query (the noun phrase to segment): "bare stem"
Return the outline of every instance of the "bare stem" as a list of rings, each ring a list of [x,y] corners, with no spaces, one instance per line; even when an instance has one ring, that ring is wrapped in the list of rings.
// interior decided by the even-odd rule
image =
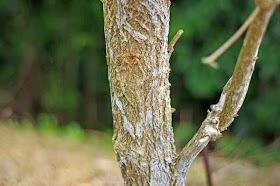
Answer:
[[[168,46],[168,52],[171,57],[172,52],[173,54],[174,48],[174,47],[176,43],[183,33],[183,30],[181,29],[179,30],[178,31],[175,35],[170,42]]]
[[[219,102],[215,105],[211,105],[211,111],[209,110],[206,118],[197,132],[187,145],[185,147],[179,155],[175,165],[175,177],[176,177],[174,185],[178,186],[184,185],[187,171],[194,160],[199,153],[211,140],[215,140],[220,137],[222,132],[232,123],[243,103],[246,96],[256,61],[259,48],[261,42],[271,16],[279,3],[279,0],[270,0],[273,2],[271,8],[266,8],[260,7],[259,12],[254,20],[250,25],[241,50],[232,76],[223,89]]]
[[[257,7],[255,9],[243,24],[235,33],[235,34],[230,37],[224,44],[217,49],[214,53],[207,57],[203,57],[202,59],[202,63],[212,66],[214,68],[218,68],[218,63],[217,65],[216,61],[232,44],[236,42],[236,40],[240,38],[243,33],[245,32],[248,27],[254,20],[260,11],[260,9],[261,8]]]

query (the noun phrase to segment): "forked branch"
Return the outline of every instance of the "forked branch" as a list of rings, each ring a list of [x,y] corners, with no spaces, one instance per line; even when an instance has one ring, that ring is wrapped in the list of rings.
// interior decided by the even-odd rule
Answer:
[[[222,92],[219,102],[215,105],[211,105],[211,111],[209,110],[206,118],[203,122],[200,128],[194,136],[182,151],[179,156],[175,165],[175,181],[174,185],[184,185],[187,171],[195,158],[210,141],[215,140],[220,137],[222,132],[232,123],[243,103],[248,89],[255,64],[260,44],[272,14],[277,6],[280,2],[280,0],[258,0],[257,4],[259,11],[256,17],[249,27],[232,76],[226,84]]]

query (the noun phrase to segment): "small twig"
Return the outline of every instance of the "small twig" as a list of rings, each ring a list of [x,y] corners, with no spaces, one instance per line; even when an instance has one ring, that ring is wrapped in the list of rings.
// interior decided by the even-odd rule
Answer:
[[[178,31],[170,42],[168,46],[168,52],[170,56],[171,56],[174,50],[174,47],[176,43],[183,33],[183,30],[182,29],[178,30]]]
[[[240,38],[243,33],[245,32],[249,25],[253,22],[260,11],[260,9],[261,8],[257,7],[255,9],[243,24],[235,33],[232,37],[231,37],[221,46],[217,49],[214,53],[207,57],[203,57],[202,59],[202,63],[206,64],[214,68],[218,68],[218,64],[216,62],[217,58],[221,56],[232,44],[236,42],[236,40]]]

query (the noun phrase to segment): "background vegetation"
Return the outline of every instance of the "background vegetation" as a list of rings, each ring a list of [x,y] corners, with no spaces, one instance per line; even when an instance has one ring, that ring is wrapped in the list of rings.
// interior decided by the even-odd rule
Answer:
[[[0,2],[0,115],[2,119],[13,118],[21,123],[27,120],[37,127],[44,131],[63,130],[66,135],[83,138],[83,129],[94,129],[110,134],[112,123],[109,92],[109,86],[107,78],[107,66],[105,60],[105,49],[103,29],[102,5],[99,0],[10,0]],[[204,65],[200,62],[201,57],[208,55],[223,43],[242,23],[255,7],[253,0],[216,0],[210,2],[206,0],[172,0],[170,34],[170,38],[180,29],[184,29],[184,34],[177,44],[171,60],[171,88],[172,106],[176,108],[173,119],[178,145],[185,144],[195,131],[205,117],[209,105],[217,102],[222,88],[231,75],[243,40],[238,42],[219,59],[220,68],[216,70]],[[234,122],[226,136],[216,147],[227,154],[237,154],[243,156],[260,155],[269,162],[279,161],[280,107],[280,67],[279,63],[280,57],[280,23],[279,19],[280,13],[279,8],[272,19],[260,50],[259,57],[247,98],[238,118]],[[265,162],[253,156],[256,163]]]

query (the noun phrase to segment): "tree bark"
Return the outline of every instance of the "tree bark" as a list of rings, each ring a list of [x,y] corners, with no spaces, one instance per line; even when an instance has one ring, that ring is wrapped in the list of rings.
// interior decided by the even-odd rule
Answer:
[[[126,185],[170,185],[172,176],[173,164],[175,157],[175,149],[171,119],[170,91],[169,74],[170,70],[169,63],[168,43],[169,23],[169,15],[170,0],[162,0],[152,1],[148,0],[142,1],[137,0],[133,1],[121,0],[107,0],[103,2],[104,14],[107,62],[108,66],[113,117],[114,131],[113,142],[117,160],[119,164]]]

